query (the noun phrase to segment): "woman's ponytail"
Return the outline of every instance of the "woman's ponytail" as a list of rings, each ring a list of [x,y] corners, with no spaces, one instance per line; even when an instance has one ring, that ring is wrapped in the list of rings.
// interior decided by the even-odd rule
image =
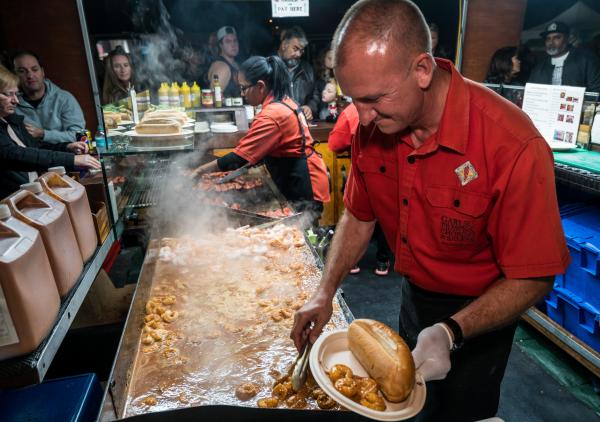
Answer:
[[[286,96],[290,96],[290,78],[288,70],[284,63],[277,55],[268,57],[254,56],[249,58],[242,64],[240,69],[244,74],[245,78],[249,81],[254,84],[259,80],[263,80],[267,86],[272,91],[275,101],[281,101]]]

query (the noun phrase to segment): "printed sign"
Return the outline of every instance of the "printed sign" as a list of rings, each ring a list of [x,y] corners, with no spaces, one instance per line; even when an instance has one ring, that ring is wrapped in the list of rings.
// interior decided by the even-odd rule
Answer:
[[[529,115],[538,130],[552,148],[558,149],[562,146],[571,146],[575,147],[580,123],[585,88],[568,86],[535,84],[527,83],[525,90],[522,110]]]
[[[272,6],[272,16],[280,18],[283,17],[298,17],[309,16],[309,0],[271,0]]]

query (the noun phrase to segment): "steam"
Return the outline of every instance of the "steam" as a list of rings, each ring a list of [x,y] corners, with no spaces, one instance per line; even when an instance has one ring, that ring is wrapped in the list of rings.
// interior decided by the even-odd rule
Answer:
[[[173,27],[170,22],[170,14],[161,0],[139,0],[138,4],[139,12],[133,16],[133,21],[136,26],[142,26],[146,13],[151,9],[158,7],[158,20],[155,24],[156,28],[155,33],[140,35],[142,48],[133,52],[133,59],[136,66],[136,83],[141,86],[156,87],[162,82],[181,81],[186,64],[174,55],[179,49],[178,35],[181,31]]]

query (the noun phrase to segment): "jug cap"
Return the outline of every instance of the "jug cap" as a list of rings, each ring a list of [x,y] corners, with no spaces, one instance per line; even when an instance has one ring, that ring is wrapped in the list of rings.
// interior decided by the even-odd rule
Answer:
[[[50,172],[57,173],[60,175],[65,175],[66,173],[65,167],[61,166],[57,166],[55,167],[51,167],[47,170]]]
[[[38,182],[33,182],[29,183],[23,184],[20,187],[21,189],[29,191],[35,194],[39,194],[39,193],[43,192],[43,190],[42,185]]]
[[[9,208],[8,205],[4,204],[0,204],[0,220],[3,220],[11,216],[11,213]]]

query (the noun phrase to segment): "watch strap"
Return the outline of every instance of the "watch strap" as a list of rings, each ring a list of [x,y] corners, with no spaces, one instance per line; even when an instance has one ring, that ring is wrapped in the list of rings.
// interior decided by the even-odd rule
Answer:
[[[445,324],[451,331],[454,338],[452,346],[450,350],[453,352],[461,348],[464,343],[464,339],[462,330],[459,324],[455,320],[449,317],[441,321],[441,323]]]

